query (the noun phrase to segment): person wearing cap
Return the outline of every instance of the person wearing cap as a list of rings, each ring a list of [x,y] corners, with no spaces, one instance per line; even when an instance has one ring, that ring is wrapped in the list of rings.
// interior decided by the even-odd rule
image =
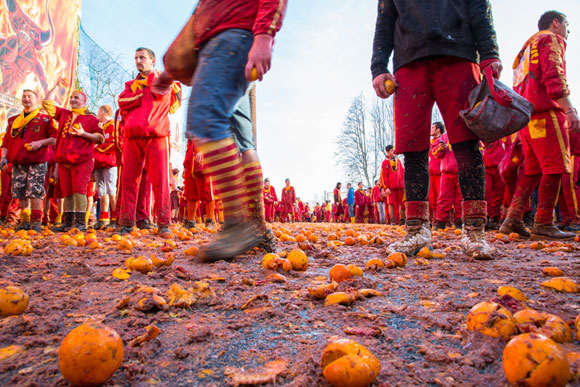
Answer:
[[[103,129],[99,126],[99,120],[94,115],[89,113],[87,107],[87,97],[81,89],[73,91],[70,98],[70,110],[56,106],[54,99],[58,91],[68,86],[67,78],[62,78],[57,83],[47,94],[42,104],[44,110],[58,122],[58,129],[55,150],[56,173],[63,198],[63,211],[62,226],[54,227],[56,231],[63,232],[67,231],[74,226],[80,230],[86,230],[86,215],[88,203],[87,192],[94,166],[94,145],[104,143]]]
[[[42,231],[41,223],[42,217],[42,201],[45,195],[45,182],[47,171],[47,163],[50,159],[49,146],[56,144],[56,129],[52,124],[52,119],[47,115],[42,113],[38,103],[38,95],[32,90],[27,89],[23,91],[22,98],[23,111],[18,115],[9,118],[8,125],[2,144],[2,157],[0,161],[0,168],[4,169],[8,163],[12,163],[12,184],[11,189],[13,197],[19,199],[20,209],[20,222],[15,230],[27,230]],[[30,209],[30,213],[26,210]]]

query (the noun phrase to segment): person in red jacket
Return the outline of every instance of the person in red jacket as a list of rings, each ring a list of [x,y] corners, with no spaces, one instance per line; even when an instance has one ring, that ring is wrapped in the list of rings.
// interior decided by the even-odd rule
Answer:
[[[51,157],[49,146],[56,144],[56,129],[52,124],[52,119],[47,115],[41,113],[41,109],[38,105],[37,95],[34,91],[27,89],[22,92],[22,100],[23,111],[18,115],[9,118],[8,125],[2,144],[2,157],[0,161],[0,168],[4,169],[8,163],[12,163],[12,196],[19,200],[21,215],[20,223],[14,230],[29,230],[42,231],[41,221],[42,217],[42,201],[45,195],[45,185],[47,170],[47,163]],[[26,210],[31,209],[29,214]]]
[[[187,164],[184,160],[184,170],[185,192],[188,208],[187,222],[186,227],[196,227],[196,218],[200,202],[204,205],[205,215],[205,223],[207,227],[213,227],[215,223],[215,200],[211,178],[203,174],[204,164],[204,158],[202,153],[198,152],[193,141],[188,140],[188,146],[186,154],[186,158]],[[204,221],[201,215],[199,220]]]
[[[461,204],[462,200],[458,177],[458,168],[456,159],[446,132],[439,139],[438,148],[434,155],[437,158],[441,160],[441,172],[440,191],[437,204],[437,211],[435,215],[434,229],[441,229],[447,227],[453,221],[458,229],[461,227]]]
[[[391,221],[398,225],[400,220],[401,207],[403,203],[404,191],[404,168],[400,160],[395,157],[394,146],[392,145],[386,145],[385,150],[387,155],[381,166],[381,177],[382,185],[386,191],[389,217]]]
[[[152,184],[155,200],[155,214],[158,224],[158,234],[165,237],[170,235],[169,226],[171,222],[170,183],[171,173],[169,163],[170,146],[169,139],[170,130],[169,115],[178,106],[181,96],[181,86],[177,83],[171,83],[169,87],[161,93],[153,90],[151,86],[160,74],[154,70],[156,59],[154,52],[148,48],[140,47],[135,51],[135,63],[139,73],[134,80],[126,82],[124,91],[118,96],[119,108],[126,113],[126,120],[124,124],[125,136],[125,144],[123,154],[123,161],[121,211],[118,222],[121,227],[120,234],[131,232],[136,221],[138,191],[144,167]]]
[[[275,204],[278,200],[275,189],[271,184],[269,177],[264,180],[263,196],[264,200],[265,217],[267,222],[274,222],[274,210]]]
[[[205,157],[211,160],[207,165],[207,173],[213,178],[216,194],[223,199],[225,225],[217,240],[203,246],[198,255],[200,261],[211,262],[223,259],[231,259],[259,245],[269,250],[275,250],[274,239],[265,222],[263,204],[262,168],[256,151],[249,118],[240,120],[235,115],[237,107],[252,80],[261,79],[270,68],[274,36],[281,27],[287,0],[207,0],[199,2],[195,11],[194,34],[196,39],[194,48],[199,50],[198,61],[192,81],[192,92],[189,102],[187,124],[187,136],[195,139]],[[160,89],[166,87],[167,81],[159,82]],[[165,78],[171,79],[168,73]]]
[[[288,221],[290,222],[294,220],[293,216],[294,212],[294,206],[296,202],[296,196],[294,187],[290,185],[290,180],[285,178],[285,186],[281,192],[281,203],[282,207],[281,216],[281,221],[284,222]]]
[[[506,186],[500,175],[499,169],[499,165],[506,153],[505,144],[507,140],[503,138],[490,143],[484,143],[483,159],[485,168],[486,178],[486,197],[488,217],[488,221],[486,225],[486,229],[493,230],[499,229],[500,209],[505,193]]]
[[[100,214],[98,222],[93,227],[96,229],[106,228],[110,222],[110,208],[115,208],[115,200],[117,188],[117,166],[115,128],[115,123],[112,118],[113,111],[110,105],[103,105],[98,108],[97,117],[103,130],[105,141],[95,147],[95,161],[94,174],[100,207]]]
[[[80,230],[86,230],[86,217],[88,202],[88,189],[94,165],[94,145],[104,142],[103,131],[99,125],[98,119],[93,115],[87,113],[87,98],[83,91],[77,90],[73,92],[70,98],[71,111],[56,106],[54,101],[57,91],[68,86],[67,78],[62,78],[47,94],[43,103],[43,108],[58,121],[58,130],[55,148],[55,161],[57,165],[56,169],[61,193],[63,197],[63,221],[61,226],[54,228],[60,232],[68,231],[73,225]]]
[[[335,187],[333,193],[333,216],[334,222],[340,222],[340,218],[344,213],[344,209],[342,204],[341,191],[341,182],[338,182]]]
[[[578,180],[580,164],[580,133],[576,132],[570,132],[571,172],[562,174],[562,180],[561,195],[559,195],[559,203],[561,215],[561,228],[565,231],[580,231],[580,220],[578,204],[578,200],[580,200],[580,188],[577,184]]]
[[[444,125],[439,122],[434,122],[431,127],[431,144],[429,154],[429,176],[430,182],[428,198],[429,203],[430,217],[433,222],[437,211],[437,202],[440,192],[441,170],[441,160],[433,155],[439,150],[439,139],[445,131]]]
[[[564,240],[573,239],[575,234],[561,231],[554,225],[553,218],[554,207],[563,174],[571,172],[569,141],[568,131],[580,131],[580,123],[577,111],[573,107],[569,97],[570,93],[566,79],[565,49],[568,32],[568,23],[565,15],[557,11],[548,11],[541,16],[538,22],[539,32],[535,34],[527,41],[514,62],[514,90],[533,103],[534,107],[530,123],[520,132],[524,157],[524,176],[518,180],[514,196],[506,218],[500,229],[502,233],[516,232],[522,236],[534,239]],[[524,206],[539,182],[538,204],[531,235],[525,228],[523,222]]]
[[[373,186],[371,195],[372,203],[373,218],[374,218],[376,223],[383,224],[385,223],[384,202],[381,197],[382,193],[382,188],[379,180],[375,180],[375,185]]]
[[[364,214],[366,207],[366,193],[363,186],[363,182],[358,182],[358,189],[354,193],[354,198],[355,220],[356,223],[364,223]]]

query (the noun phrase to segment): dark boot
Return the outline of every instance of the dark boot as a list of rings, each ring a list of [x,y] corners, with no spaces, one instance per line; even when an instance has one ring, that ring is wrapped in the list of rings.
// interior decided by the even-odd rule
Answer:
[[[144,220],[138,220],[136,224],[138,228],[142,230],[144,229],[148,230],[152,230],[154,228],[147,219],[142,219]]]
[[[391,252],[400,252],[409,256],[415,254],[425,247],[432,248],[432,234],[429,225],[429,205],[427,201],[415,201],[413,202],[406,202],[406,221],[405,228],[407,233],[402,240],[391,244],[388,248]]]
[[[62,216],[62,222],[60,226],[56,226],[52,228],[52,231],[57,232],[65,232],[69,231],[72,227],[75,219],[75,213],[73,212],[64,212]]]
[[[485,226],[485,230],[488,231],[494,230],[498,230],[500,226],[498,217],[489,217]]]
[[[16,227],[15,226],[15,231],[25,230],[29,230],[30,228],[30,222],[26,221],[20,221]]]
[[[231,260],[237,256],[245,253],[252,248],[260,245],[264,239],[262,233],[260,233],[256,225],[250,222],[239,222],[226,224],[223,231],[219,235],[219,239],[205,245],[199,250],[198,256],[199,262],[209,263],[221,260]]]
[[[484,201],[470,200],[462,202],[464,222],[461,243],[465,253],[470,258],[481,260],[489,260],[493,259],[494,250],[485,240],[485,228],[487,209],[486,210],[487,203]]]
[[[499,232],[508,235],[512,233],[516,233],[520,235],[520,237],[528,239],[530,238],[530,234],[527,230],[525,225],[523,221],[513,218],[507,217],[504,221],[499,229]]]
[[[532,229],[531,236],[531,240],[573,240],[577,234],[574,233],[561,231],[556,227],[552,224],[547,224],[535,223]]]
[[[74,225],[78,230],[82,232],[86,232],[87,230],[86,217],[86,213],[84,212],[75,212],[75,221]]]
[[[435,221],[433,224],[433,228],[435,231],[440,230],[442,230],[446,228],[446,222],[440,221]]]
[[[40,222],[36,221],[30,223],[30,230],[33,230],[37,232],[42,232],[43,230],[43,228]]]

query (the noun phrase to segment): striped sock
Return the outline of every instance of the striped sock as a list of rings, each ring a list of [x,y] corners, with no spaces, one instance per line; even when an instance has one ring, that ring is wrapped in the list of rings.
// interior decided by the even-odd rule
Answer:
[[[244,171],[245,185],[246,199],[245,197],[250,218],[258,220],[261,224],[265,224],[265,217],[263,199],[263,175],[261,165],[259,161],[255,161],[243,165]]]
[[[205,172],[212,177],[214,191],[221,199],[223,204],[224,214],[227,222],[238,223],[243,221],[244,215],[243,199],[245,195],[242,164],[241,166],[239,150],[232,137],[222,140],[199,144],[199,151],[204,154]]]

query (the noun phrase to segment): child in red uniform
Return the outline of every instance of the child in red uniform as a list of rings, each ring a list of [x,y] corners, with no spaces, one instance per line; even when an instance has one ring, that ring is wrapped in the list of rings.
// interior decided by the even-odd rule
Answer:
[[[86,103],[87,99],[85,94],[79,90],[74,91],[70,98],[71,110],[57,107],[54,102],[54,98],[59,89],[67,87],[68,81],[63,78],[48,92],[43,103],[43,108],[58,121],[59,125],[55,150],[55,160],[57,164],[57,175],[64,203],[63,225],[54,229],[60,232],[68,231],[73,225],[80,230],[86,230],[86,215],[88,202],[87,197],[88,187],[94,165],[94,144],[101,144],[104,140],[103,132],[99,125],[98,119],[93,115],[87,113]]]
[[[358,182],[358,189],[354,192],[355,208],[355,223],[364,223],[364,214],[366,207],[366,194],[362,182]]]
[[[290,180],[285,178],[285,186],[282,190],[281,195],[281,204],[282,208],[281,215],[281,222],[289,221],[290,222],[294,220],[294,206],[296,202],[296,196],[295,192],[294,187],[290,185]]]
[[[98,222],[94,226],[95,230],[105,228],[110,224],[110,209],[115,207],[115,199],[117,191],[117,163],[116,148],[115,123],[112,119],[112,108],[108,105],[102,105],[98,110],[97,117],[103,130],[105,142],[95,147],[95,160],[94,175],[99,198],[100,210],[100,214]]]
[[[37,106],[37,94],[31,90],[24,90],[22,97],[23,112],[18,115],[9,118],[8,125],[2,146],[2,158],[0,162],[0,168],[4,168],[9,161],[12,165],[12,196],[19,200],[21,215],[20,223],[15,230],[29,230],[42,231],[41,223],[42,215],[42,200],[45,195],[45,185],[47,170],[47,164],[51,155],[48,147],[56,143],[56,130],[52,124],[52,120],[48,115],[40,113],[41,108]],[[30,209],[30,215],[26,210]]]
[[[441,172],[440,191],[437,204],[437,211],[435,217],[434,229],[442,229],[449,225],[452,220],[459,229],[462,215],[461,208],[461,204],[462,200],[458,177],[458,167],[453,150],[451,148],[447,133],[445,133],[439,138],[438,151],[433,155],[441,160]]]

